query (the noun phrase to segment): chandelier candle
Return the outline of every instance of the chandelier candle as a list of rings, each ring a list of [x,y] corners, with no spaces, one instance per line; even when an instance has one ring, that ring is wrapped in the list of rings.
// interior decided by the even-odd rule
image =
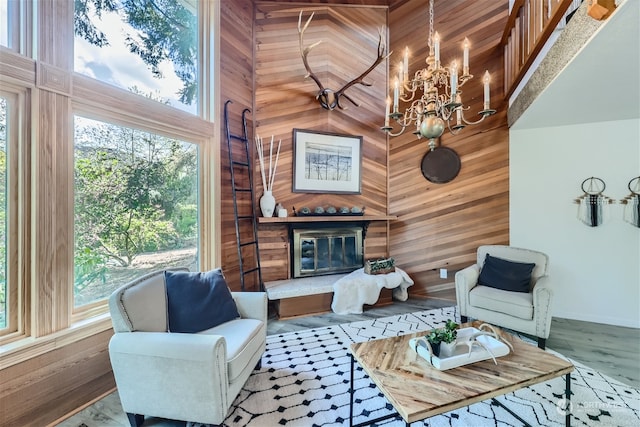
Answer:
[[[440,64],[440,53],[439,49],[440,43],[440,37],[438,33],[436,32],[434,38],[433,36],[434,42],[434,46],[433,48],[435,52],[435,68],[439,68]],[[429,40],[430,50],[430,56],[431,54],[431,35]],[[432,22],[431,24],[431,29],[432,27]]]
[[[454,60],[451,65],[451,72],[450,70],[451,78],[451,85],[450,83],[451,89],[451,102],[454,103],[456,98],[457,83],[458,79],[457,72],[457,62]]]
[[[394,82],[394,94],[393,109],[394,113],[398,112],[399,96],[399,82],[397,78],[396,78]]]
[[[490,77],[487,70],[482,80],[484,95],[483,109],[477,114],[481,117],[474,121],[465,117],[465,111],[470,109],[463,102],[463,86],[473,78],[469,69],[470,41],[465,36],[462,46],[463,53],[461,74],[458,69],[459,60],[454,59],[449,67],[442,67],[440,57],[440,35],[434,31],[434,0],[429,1],[429,32],[428,36],[429,54],[426,60],[427,67],[417,70],[411,78],[409,74],[409,47],[404,48],[402,60],[399,65],[399,70],[393,82],[393,108],[390,113],[388,103],[383,130],[391,136],[399,136],[409,125],[415,125],[415,135],[428,139],[431,150],[435,149],[436,141],[447,127],[454,136],[468,125],[476,125],[497,111],[490,109]],[[395,133],[390,119],[401,127]],[[408,104],[404,111],[400,111],[400,101]]]
[[[389,126],[389,120],[391,104],[391,99],[388,97],[387,96],[386,105],[385,126],[385,128],[388,128]]]
[[[489,110],[490,106],[490,75],[488,71],[489,70],[486,70],[484,76],[483,80],[484,86],[484,108],[485,110]]]
[[[408,47],[406,47],[404,52],[403,63],[403,81],[407,81],[408,79],[408,61],[409,51]]]
[[[465,37],[463,45],[463,75],[469,75],[469,42],[468,38]]]

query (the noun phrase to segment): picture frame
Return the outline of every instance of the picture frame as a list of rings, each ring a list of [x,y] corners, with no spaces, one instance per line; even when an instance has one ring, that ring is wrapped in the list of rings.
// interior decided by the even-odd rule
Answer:
[[[363,137],[301,129],[293,129],[293,193],[326,193],[349,194],[361,194],[361,179],[362,149]]]

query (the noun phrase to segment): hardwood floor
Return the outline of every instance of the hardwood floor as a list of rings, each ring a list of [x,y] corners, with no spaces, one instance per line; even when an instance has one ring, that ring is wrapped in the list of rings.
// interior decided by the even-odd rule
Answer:
[[[547,342],[548,347],[623,383],[640,389],[640,329],[628,328],[564,319],[552,319],[551,334]],[[450,292],[443,292],[434,298],[424,299],[411,298],[405,302],[395,302],[389,306],[367,308],[363,314],[341,315],[331,313],[281,320],[277,319],[274,314],[270,316],[267,329],[269,335],[284,333],[312,328],[377,318],[399,314],[450,306],[455,304],[455,296]],[[122,410],[116,393],[113,393],[59,424],[60,427],[77,427],[128,426],[127,420]],[[147,418],[144,426],[171,427],[185,426],[184,422]]]
[[[564,319],[553,318],[550,335],[547,341],[548,347],[599,371],[612,378],[636,388],[640,388],[640,329]]]

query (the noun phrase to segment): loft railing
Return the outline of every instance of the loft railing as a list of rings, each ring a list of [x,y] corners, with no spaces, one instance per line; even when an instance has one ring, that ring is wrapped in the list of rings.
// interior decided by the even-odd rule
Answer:
[[[504,61],[505,71],[504,92],[507,99],[510,97],[555,29],[569,7],[573,0],[515,0],[501,42],[504,49]]]

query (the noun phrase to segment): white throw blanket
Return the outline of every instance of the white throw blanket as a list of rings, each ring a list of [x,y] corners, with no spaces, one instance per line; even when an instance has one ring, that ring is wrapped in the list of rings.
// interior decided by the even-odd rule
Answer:
[[[333,311],[338,314],[359,314],[363,312],[363,305],[367,304],[371,305],[376,303],[379,297],[380,291],[384,288],[393,289],[393,297],[398,300],[402,301],[406,301],[408,297],[407,287],[414,285],[413,280],[402,270],[396,267],[394,272],[386,274],[371,275],[365,273],[363,268],[358,269],[336,281],[333,286],[334,292],[333,300],[331,306]]]

